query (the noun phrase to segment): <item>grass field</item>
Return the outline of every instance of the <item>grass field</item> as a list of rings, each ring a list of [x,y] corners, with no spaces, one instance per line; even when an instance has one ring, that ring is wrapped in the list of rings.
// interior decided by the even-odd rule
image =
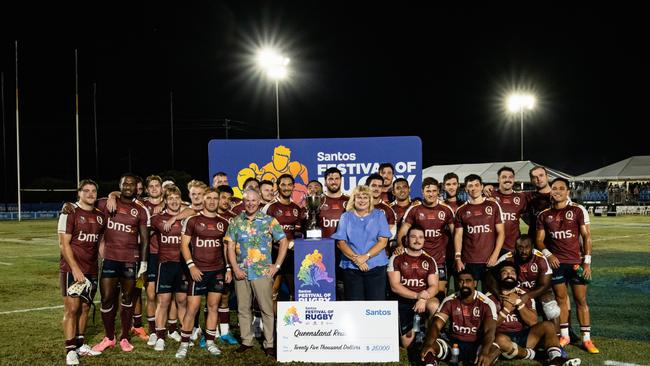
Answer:
[[[592,233],[594,240],[594,280],[589,289],[588,297],[591,310],[593,339],[602,352],[598,355],[590,355],[577,347],[569,346],[568,351],[572,357],[581,357],[584,365],[602,365],[612,361],[643,365],[650,363],[650,216],[628,216],[624,217],[595,217],[592,221]],[[30,221],[21,223],[0,221],[0,365],[47,365],[64,364],[63,341],[61,326],[62,313],[58,274],[59,253],[55,221]],[[165,352],[159,353],[147,348],[143,342],[134,338],[135,351],[131,354],[124,354],[117,349],[109,350],[99,357],[81,359],[81,365],[201,365],[205,364],[240,365],[264,365],[273,363],[258,347],[241,357],[232,352],[235,347],[222,346],[223,354],[216,359],[208,356],[204,350],[194,349],[185,361],[174,360],[175,344],[170,344]],[[101,340],[103,329],[98,310],[95,325],[90,320],[86,335],[91,345]],[[401,351],[401,364],[408,365],[406,353]],[[16,311],[35,308],[43,309],[20,312]],[[504,365],[514,363],[499,362]],[[515,364],[534,364],[519,362]]]

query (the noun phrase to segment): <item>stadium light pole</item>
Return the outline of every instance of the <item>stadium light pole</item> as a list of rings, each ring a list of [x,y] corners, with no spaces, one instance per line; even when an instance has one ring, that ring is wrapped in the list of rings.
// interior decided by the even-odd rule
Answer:
[[[290,59],[280,54],[276,51],[271,49],[266,48],[259,51],[257,55],[257,63],[266,74],[268,78],[275,82],[276,106],[276,119],[277,139],[280,139],[280,128],[279,105],[279,82],[287,77],[288,73],[288,66]]]
[[[517,93],[509,96],[507,100],[507,108],[509,112],[514,113],[519,113],[520,119],[520,160],[523,161],[524,159],[524,144],[523,133],[524,109],[532,110],[535,106],[536,100],[534,96],[530,94],[523,94]]]

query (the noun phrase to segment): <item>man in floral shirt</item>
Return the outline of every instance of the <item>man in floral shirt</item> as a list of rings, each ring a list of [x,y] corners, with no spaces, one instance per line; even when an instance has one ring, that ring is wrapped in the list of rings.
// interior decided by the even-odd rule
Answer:
[[[261,196],[258,190],[246,189],[243,194],[244,211],[233,218],[229,226],[224,240],[228,247],[228,257],[235,279],[235,287],[238,303],[238,312],[242,342],[236,352],[241,353],[252,348],[253,334],[251,330],[252,318],[252,300],[254,295],[261,309],[265,340],[263,346],[267,355],[275,359],[275,351],[273,347],[274,314],[273,310],[272,291],[273,277],[281,266],[287,252],[288,242],[281,226],[276,219],[259,211],[259,207]],[[272,262],[271,250],[273,241],[279,242],[280,248],[275,263]]]

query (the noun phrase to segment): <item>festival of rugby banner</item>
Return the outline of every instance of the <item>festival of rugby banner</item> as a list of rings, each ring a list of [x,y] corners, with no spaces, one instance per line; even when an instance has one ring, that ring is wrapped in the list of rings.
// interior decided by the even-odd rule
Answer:
[[[336,301],[335,261],[335,244],[333,239],[295,239],[294,244],[294,299],[299,302],[320,301]]]
[[[399,362],[398,319],[397,301],[340,301],[338,302],[277,302],[277,361],[282,362],[300,361],[305,362]]]
[[[422,178],[422,158],[421,139],[416,136],[400,137],[293,139],[229,140],[211,140],[208,147],[209,159],[209,177],[219,171],[226,172],[236,197],[240,197],[244,181],[250,177],[275,181],[282,174],[291,174],[296,180],[293,201],[301,205],[307,191],[306,187],[309,181],[316,179],[324,183],[324,172],[330,167],[337,167],[342,173],[342,189],[346,194],[357,185],[365,183],[365,179],[371,174],[377,172],[379,164],[387,161],[395,166],[395,177],[405,177],[410,183],[412,192],[419,192]]]

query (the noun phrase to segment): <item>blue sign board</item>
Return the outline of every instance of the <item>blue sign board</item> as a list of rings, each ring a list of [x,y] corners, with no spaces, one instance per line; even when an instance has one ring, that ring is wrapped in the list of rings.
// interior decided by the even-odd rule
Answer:
[[[295,301],[336,301],[335,256],[335,245],[333,239],[296,239],[294,247],[294,283],[295,285],[294,296]]]

